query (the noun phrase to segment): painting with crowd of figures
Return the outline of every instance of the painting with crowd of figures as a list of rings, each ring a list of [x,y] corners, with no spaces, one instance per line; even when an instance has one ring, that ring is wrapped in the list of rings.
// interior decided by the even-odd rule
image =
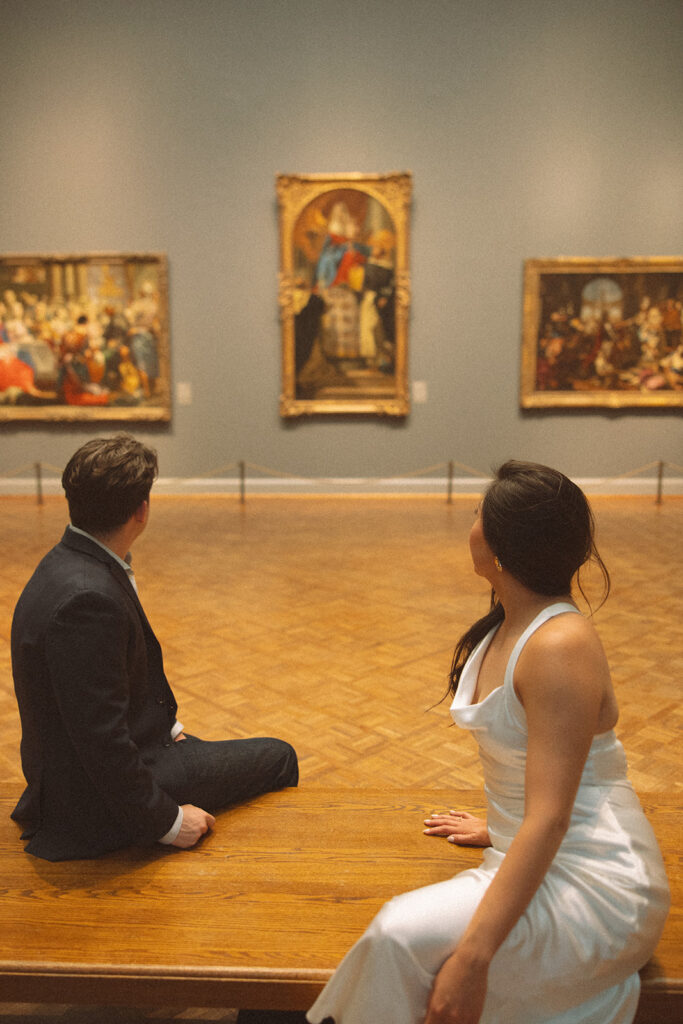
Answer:
[[[0,256],[0,420],[169,420],[170,414],[167,260],[164,254],[99,253],[35,255],[13,254]]]
[[[683,258],[651,257],[616,259],[565,258],[528,260],[525,264],[521,391],[521,405],[526,408],[569,407],[596,407],[683,406]]]
[[[410,289],[408,243],[412,179],[409,173],[390,174],[278,175],[276,180],[280,233],[280,277],[279,296],[282,344],[282,387],[279,409],[283,417],[321,414],[365,414],[402,417],[409,412],[407,360]]]

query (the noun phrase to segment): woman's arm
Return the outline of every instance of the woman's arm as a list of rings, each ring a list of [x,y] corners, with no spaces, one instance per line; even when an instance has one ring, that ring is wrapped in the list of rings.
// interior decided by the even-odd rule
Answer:
[[[488,969],[494,955],[527,906],[542,881],[567,830],[583,767],[597,726],[604,687],[605,657],[591,625],[579,616],[573,615],[550,621],[531,637],[521,654],[515,674],[515,688],[526,710],[528,739],[525,785],[525,816],[519,830],[455,952],[446,961],[435,980],[425,1024],[477,1024],[484,1005]]]

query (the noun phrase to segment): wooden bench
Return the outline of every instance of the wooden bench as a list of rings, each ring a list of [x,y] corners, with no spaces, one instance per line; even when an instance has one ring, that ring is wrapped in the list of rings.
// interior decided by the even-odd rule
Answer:
[[[11,1002],[300,1010],[308,1008],[341,958],[388,897],[442,879],[479,862],[482,851],[458,847],[421,835],[422,819],[432,811],[454,806],[475,810],[482,807],[481,793],[425,790],[407,792],[304,788],[268,795],[251,804],[221,813],[215,831],[194,850],[129,850],[94,861],[47,863],[24,853],[17,825],[8,819],[12,801],[0,801],[2,924],[0,931],[0,1002]],[[683,1019],[681,880],[677,870],[681,847],[678,802],[670,796],[647,795],[642,802],[664,849],[675,902],[655,958],[643,969],[638,1024],[665,1024]]]

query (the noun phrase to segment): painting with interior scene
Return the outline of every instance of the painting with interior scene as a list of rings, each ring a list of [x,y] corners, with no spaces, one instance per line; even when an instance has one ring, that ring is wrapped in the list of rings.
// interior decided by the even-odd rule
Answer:
[[[0,255],[0,420],[168,420],[170,416],[167,262],[164,254],[95,253],[34,255],[14,254]]]
[[[280,234],[280,307],[282,334],[282,390],[279,409],[284,417],[323,413],[363,413],[404,417],[409,411],[407,374],[408,319],[410,299],[408,240],[412,179],[409,173],[382,175],[277,175]]]
[[[683,258],[651,257],[615,259],[562,258],[547,260],[530,259],[525,263],[521,398],[522,407],[587,406],[627,407],[683,406]]]

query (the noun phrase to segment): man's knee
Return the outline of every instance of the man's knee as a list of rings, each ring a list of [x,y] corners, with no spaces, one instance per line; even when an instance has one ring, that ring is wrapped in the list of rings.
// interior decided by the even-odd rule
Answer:
[[[295,750],[292,745],[285,741],[274,739],[270,741],[275,745],[275,751],[278,756],[278,764],[279,768],[277,784],[278,788],[293,787],[297,786],[299,778],[298,758]]]

